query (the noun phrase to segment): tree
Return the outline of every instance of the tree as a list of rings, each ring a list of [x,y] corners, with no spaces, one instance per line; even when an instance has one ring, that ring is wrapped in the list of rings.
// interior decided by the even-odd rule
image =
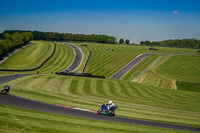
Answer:
[[[12,40],[12,35],[8,33],[4,33],[3,36],[4,39],[7,39]]]
[[[124,39],[121,38],[119,41],[120,44],[124,44]]]
[[[144,42],[146,45],[151,45],[151,42],[147,40]]]
[[[140,45],[144,45],[145,44],[143,40],[142,42],[141,40]]]
[[[28,43],[29,41],[33,40],[33,34],[30,32],[25,32],[21,33],[23,35],[23,39],[24,43]]]
[[[24,40],[24,38],[22,34],[18,32],[16,32],[12,34],[12,38],[14,45],[14,46],[18,46],[24,44],[23,38]]]
[[[126,39],[125,42],[125,44],[129,44],[130,43],[129,39]]]

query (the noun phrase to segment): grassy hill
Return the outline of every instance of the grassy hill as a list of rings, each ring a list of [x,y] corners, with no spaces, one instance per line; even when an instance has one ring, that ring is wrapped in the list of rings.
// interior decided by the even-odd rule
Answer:
[[[74,59],[75,54],[72,48],[69,46],[65,44],[61,43],[56,43],[56,51],[54,55],[49,61],[45,63],[43,67],[37,70],[38,71],[40,71],[42,73],[50,73],[51,71],[56,72],[57,72],[61,71],[69,66],[70,66],[70,65]]]
[[[194,91],[200,92],[200,67],[199,69],[200,64],[199,59],[200,55],[198,54],[193,54],[189,55],[180,55],[168,56],[164,56],[150,69],[136,78],[131,81],[159,87],[166,88],[178,89]]]
[[[33,42],[36,43],[31,46],[21,50],[18,52],[14,54],[5,61],[4,63],[0,64],[0,69],[15,69],[13,70],[19,69],[19,70],[35,68],[41,65],[52,53],[54,48],[54,44],[51,42],[39,41],[35,41]],[[61,71],[66,68],[71,64],[74,59],[75,54],[72,48],[62,43],[56,43],[56,49],[55,53],[52,58],[45,63],[42,68],[33,71],[25,72],[19,72],[22,73],[35,73],[38,71],[41,73],[50,73],[51,71],[56,72],[57,72]],[[13,74],[15,72],[5,72],[1,71],[0,74],[1,75],[9,74]]]
[[[34,44],[15,53],[4,62],[1,64],[0,65],[0,69],[12,69],[17,70],[30,69],[35,68],[41,65],[52,53],[54,48],[54,44],[49,42],[39,41],[34,41]]]
[[[148,86],[121,80],[115,80],[111,79],[105,80],[101,79],[85,78],[71,77],[55,75],[36,75],[34,76],[26,77],[13,81],[9,83],[12,87],[11,92],[12,94],[32,99],[54,104],[61,104],[70,106],[74,105],[81,108],[85,108],[93,110],[97,110],[102,104],[108,102],[111,98],[119,108],[116,112],[116,115],[126,117],[143,119],[157,121],[173,123],[188,125],[200,126],[200,107],[198,106],[200,101],[200,97],[199,93],[188,92],[175,90],[165,89]]]
[[[124,45],[122,45],[104,44],[92,43],[87,43],[87,49],[91,51],[92,51],[92,53],[89,61],[85,71],[87,73],[91,73],[95,75],[101,75],[106,77],[107,78],[108,78],[132,60],[138,55],[142,53],[152,52],[165,53],[194,53],[197,51],[193,49],[174,48],[158,47],[159,50],[158,51],[154,51],[146,50],[147,46]],[[75,45],[79,46],[82,44],[80,43],[74,43]],[[82,46],[81,49],[86,48]],[[112,48],[115,51],[111,51]],[[109,50],[106,49],[109,48]]]
[[[160,55],[153,55],[146,58],[131,70],[119,80],[111,79],[109,77],[141,53],[151,52],[168,53],[196,53],[195,49],[171,48],[158,47],[159,51],[147,51],[145,46],[121,45],[105,44],[87,43],[87,46],[79,46],[84,43],[72,43],[82,49],[84,57],[82,63],[77,70],[81,72],[88,57],[89,51],[93,51],[85,71],[94,75],[103,75],[108,79],[101,79],[77,77],[71,77],[56,75],[38,75],[26,77],[9,82],[11,86],[11,94],[53,104],[60,104],[95,110],[99,109],[102,103],[106,103],[112,99],[118,108],[116,112],[116,116],[149,120],[163,122],[174,123],[183,125],[200,126],[200,106],[199,108],[200,99],[199,84],[200,82],[199,54],[190,55],[162,56],[151,68],[134,79],[130,83],[128,80],[143,70],[154,62]],[[0,105],[0,123],[3,128],[0,128],[0,131],[6,132],[6,128],[12,128],[7,132],[11,131],[24,132],[28,131],[39,132],[56,132],[54,131],[63,132],[106,132],[116,132],[114,131],[125,132],[178,132],[180,131],[139,126],[133,126],[122,124],[77,118],[45,113],[41,113],[18,109],[6,106]],[[0,65],[3,68],[29,68],[37,65],[46,58],[52,49],[53,43],[36,41],[34,45],[22,50],[9,58],[4,64]],[[38,70],[42,73],[49,73],[52,71],[60,71],[70,65],[75,56],[72,48],[62,43],[56,43],[57,49],[55,54],[43,67]],[[20,64],[22,58],[29,59],[24,65]],[[9,120],[6,119],[6,116],[11,116]],[[7,74],[8,72],[1,73],[0,74]],[[17,60],[14,62],[11,60]],[[59,126],[57,128],[55,124]]]

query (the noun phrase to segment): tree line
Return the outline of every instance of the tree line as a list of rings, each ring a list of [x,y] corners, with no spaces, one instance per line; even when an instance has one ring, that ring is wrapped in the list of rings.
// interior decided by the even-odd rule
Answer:
[[[149,46],[151,45],[156,46],[171,47],[186,48],[200,48],[200,40],[196,39],[175,39],[171,40],[170,38],[170,40],[158,41],[152,41],[154,42],[146,41],[141,41],[140,43],[141,45],[145,45]]]
[[[11,34],[17,32],[21,33],[22,32],[31,32],[33,34],[34,40],[45,40],[62,41],[72,41],[89,42],[106,43],[113,44],[118,43],[115,41],[117,41],[116,37],[105,35],[97,35],[93,34],[91,35],[79,34],[65,33],[49,32],[33,31],[28,31],[12,30],[7,30],[2,33],[2,34],[6,33],[10,33]],[[1,38],[1,34],[0,36]]]
[[[33,40],[33,34],[30,32],[20,32],[22,33],[16,32],[10,33],[4,32],[6,33],[1,34],[1,38],[2,38],[0,41],[0,59],[4,58],[2,57],[8,54],[7,53],[11,51],[16,48],[28,43],[29,41]]]

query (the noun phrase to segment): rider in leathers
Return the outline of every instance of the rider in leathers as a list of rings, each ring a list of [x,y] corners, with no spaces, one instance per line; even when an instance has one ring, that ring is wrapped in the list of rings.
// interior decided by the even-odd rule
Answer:
[[[109,111],[111,107],[115,106],[113,102],[110,100],[108,105],[107,103],[107,108]]]

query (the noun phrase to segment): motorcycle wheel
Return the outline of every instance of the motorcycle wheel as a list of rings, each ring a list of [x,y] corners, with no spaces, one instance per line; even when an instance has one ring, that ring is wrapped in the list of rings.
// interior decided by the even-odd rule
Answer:
[[[101,110],[100,108],[97,112],[97,114],[101,114]]]

